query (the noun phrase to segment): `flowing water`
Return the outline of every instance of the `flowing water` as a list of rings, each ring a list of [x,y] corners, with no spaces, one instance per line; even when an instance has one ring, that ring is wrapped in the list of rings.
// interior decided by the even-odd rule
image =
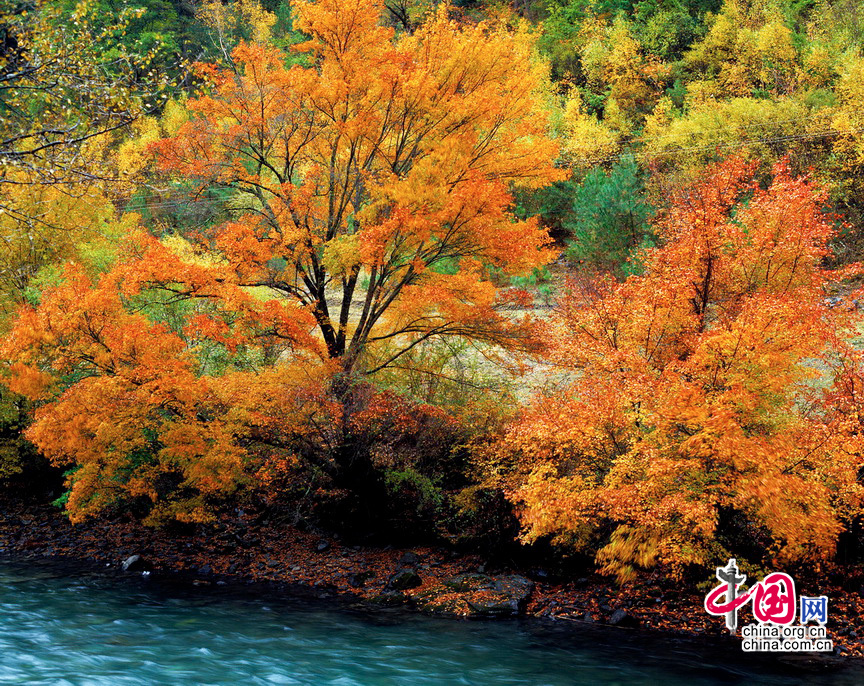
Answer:
[[[52,565],[0,562],[0,684],[57,685],[191,684],[430,685],[470,684],[478,686],[564,684],[695,686],[719,684],[864,684],[864,671],[854,666],[824,674],[805,673],[765,658],[746,658],[731,647],[711,647],[699,642],[676,641],[610,628],[575,627],[564,622],[443,620],[399,612],[365,612],[334,601],[302,600],[257,590],[245,591],[216,585],[204,588],[151,579],[134,580],[77,573]]]

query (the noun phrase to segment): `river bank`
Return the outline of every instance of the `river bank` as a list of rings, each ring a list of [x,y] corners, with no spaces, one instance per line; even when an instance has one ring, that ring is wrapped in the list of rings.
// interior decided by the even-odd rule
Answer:
[[[59,683],[122,686],[225,684],[319,686],[326,684],[345,686],[451,686],[455,684],[558,686],[589,684],[600,686],[726,686],[730,684],[770,686],[860,686],[864,681],[864,666],[847,660],[832,669],[815,672],[758,655],[746,655],[732,643],[716,644],[710,640],[624,630],[609,626],[521,617],[507,619],[463,621],[425,615],[400,607],[380,609],[341,596],[324,599],[304,597],[273,584],[193,584],[181,576],[159,573],[118,575],[115,568],[47,558],[10,561],[0,554],[0,655],[0,682],[47,686]]]
[[[648,581],[621,588],[600,577],[548,581],[543,570],[515,570],[491,566],[479,556],[433,547],[402,549],[349,545],[294,528],[261,523],[243,513],[194,533],[181,534],[149,529],[135,522],[91,522],[74,526],[55,508],[7,501],[0,503],[0,554],[10,559],[48,559],[74,561],[117,575],[168,575],[197,586],[260,584],[320,598],[338,597],[363,603],[366,607],[402,607],[439,615],[463,617],[524,616],[590,625],[611,625],[628,634],[647,632],[704,641],[714,647],[737,647],[741,639],[729,637],[720,619],[706,615],[702,606],[704,595],[665,581]],[[800,587],[799,593],[829,596],[829,634],[835,644],[835,656],[776,655],[769,658],[819,669],[864,656],[864,601],[859,590],[843,589],[838,579],[817,588]],[[747,613],[742,613],[741,624],[751,621]]]

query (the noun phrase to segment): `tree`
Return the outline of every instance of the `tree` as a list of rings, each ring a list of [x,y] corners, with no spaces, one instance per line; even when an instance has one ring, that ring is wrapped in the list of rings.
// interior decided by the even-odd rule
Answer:
[[[648,223],[653,213],[652,207],[645,199],[645,193],[635,161],[630,157],[613,166],[608,174],[601,169],[595,169],[588,173],[571,198],[564,226],[570,232],[571,240],[566,253],[569,258],[619,275],[639,266],[634,255],[651,242]]]
[[[38,297],[38,288],[53,276],[65,260],[72,259],[89,266],[104,265],[124,224],[116,221],[112,198],[116,198],[117,184],[104,183],[117,178],[110,151],[124,129],[144,111],[160,102],[161,90],[167,79],[147,73],[155,56],[139,42],[125,36],[128,27],[142,12],[128,8],[106,17],[93,2],[11,1],[0,6],[0,304],[0,332],[6,334],[17,306]],[[29,403],[0,387],[0,478],[21,472],[22,464],[39,464],[31,458],[34,452],[20,440],[20,431],[26,426]]]
[[[196,181],[201,189],[226,188],[233,191],[236,216],[201,241],[228,262],[239,284],[265,287],[312,312],[331,359],[339,359],[345,372],[381,370],[423,340],[450,335],[516,346],[521,332],[511,321],[497,312],[496,290],[486,276],[490,266],[506,274],[525,273],[549,260],[545,233],[533,220],[515,221],[510,212],[512,186],[537,187],[561,176],[552,166],[557,147],[547,136],[544,65],[535,57],[528,32],[483,24],[460,28],[450,21],[444,6],[413,34],[394,37],[393,30],[378,25],[382,3],[321,1],[296,3],[294,27],[312,38],[299,48],[308,52],[310,66],[285,66],[286,55],[271,47],[243,44],[232,53],[237,70],[208,68],[214,92],[189,103],[193,117],[176,135],[153,146],[164,169]]]
[[[545,232],[533,221],[515,221],[510,213],[510,185],[535,186],[559,177],[552,164],[556,146],[546,137],[542,63],[535,60],[527,33],[483,25],[463,29],[450,22],[444,8],[412,35],[393,40],[393,31],[377,25],[381,7],[364,1],[297,3],[295,26],[311,36],[309,65],[286,66],[282,51],[244,43],[233,52],[233,68],[206,67],[214,92],[189,103],[191,117],[175,134],[152,145],[163,167],[204,188],[230,190],[234,215],[225,223],[187,239],[134,232],[127,237],[113,267],[96,279],[79,265],[70,265],[59,284],[44,293],[38,307],[24,306],[1,349],[10,388],[40,404],[27,435],[54,464],[69,468],[67,509],[74,520],[115,507],[131,508],[155,523],[170,519],[200,521],[243,486],[285,482],[273,472],[303,474],[309,487],[327,481],[343,492],[359,493],[375,478],[376,452],[350,443],[363,409],[348,392],[347,375],[381,370],[436,338],[456,337],[514,346],[527,345],[526,325],[501,315],[490,274],[525,272],[549,259]]]
[[[152,80],[146,76],[150,55],[130,49],[120,40],[132,20],[144,11],[128,9],[120,13],[115,22],[103,24],[96,16],[91,2],[78,2],[69,12],[59,3],[40,2],[16,3],[0,14],[3,24],[0,48],[0,184],[38,183],[87,185],[101,176],[93,167],[101,152],[105,137],[123,128],[158,102],[166,83],[163,79]]]
[[[510,461],[510,496],[519,507],[526,540],[549,537],[559,544],[594,552],[602,569],[625,580],[656,564],[679,574],[691,564],[709,565],[736,555],[753,563],[817,565],[829,559],[843,525],[861,513],[864,493],[858,477],[864,462],[862,438],[862,355],[852,342],[862,319],[851,299],[828,299],[844,274],[821,268],[835,225],[820,210],[826,196],[807,178],[793,178],[785,164],[777,164],[770,186],[763,190],[753,179],[754,167],[734,158],[709,169],[701,179],[679,193],[657,228],[662,247],[646,251],[644,274],[621,283],[603,282],[574,287],[566,296],[546,336],[559,369],[570,372],[570,382],[553,395],[537,397],[497,446],[496,461]]]
[[[723,6],[703,39],[693,46],[684,59],[686,65],[691,69],[715,80],[720,92],[730,96],[745,96],[760,90],[784,95],[795,90],[799,72],[796,67],[799,56],[793,41],[792,31],[776,7],[762,7],[734,0],[725,0]]]

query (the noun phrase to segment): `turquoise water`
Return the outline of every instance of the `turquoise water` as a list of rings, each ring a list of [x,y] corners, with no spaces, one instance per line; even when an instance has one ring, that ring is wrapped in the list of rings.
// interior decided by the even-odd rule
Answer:
[[[662,640],[611,628],[582,629],[534,621],[481,622],[436,619],[399,612],[364,612],[330,601],[290,599],[262,591],[245,591],[215,586],[202,588],[156,580],[100,577],[42,565],[0,563],[0,684],[56,685],[193,684],[435,685],[598,684],[689,686],[717,684],[864,684],[864,671],[852,670],[816,675],[782,670],[771,663],[751,662],[730,649],[707,649],[703,644]]]

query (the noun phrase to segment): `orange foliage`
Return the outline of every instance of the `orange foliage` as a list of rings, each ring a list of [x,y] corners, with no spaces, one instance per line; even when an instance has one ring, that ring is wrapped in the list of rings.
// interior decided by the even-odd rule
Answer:
[[[486,275],[489,267],[511,274],[527,272],[551,259],[546,233],[534,220],[516,221],[510,212],[512,186],[538,187],[562,176],[552,165],[558,148],[548,137],[544,103],[545,73],[526,31],[486,25],[460,27],[450,20],[445,5],[414,33],[394,37],[394,30],[377,25],[383,3],[366,0],[324,0],[292,4],[295,26],[312,38],[295,49],[310,53],[309,66],[285,66],[286,56],[275,48],[244,43],[232,53],[236,71],[205,67],[213,92],[188,103],[193,116],[175,135],[152,146],[163,169],[196,181],[201,187],[230,186],[244,208],[218,230],[214,244],[240,284],[265,286],[312,311],[330,358],[339,359],[345,371],[371,372],[386,366],[422,340],[438,336],[457,335],[516,345],[525,332],[501,314]],[[363,357],[377,345],[379,356]]]
[[[256,299],[233,281],[224,266],[186,263],[156,240],[139,234],[128,241],[124,260],[93,284],[80,267],[69,265],[61,285],[47,292],[38,308],[23,307],[12,331],[0,348],[3,358],[11,361],[8,387],[44,403],[26,435],[55,465],[72,467],[67,507],[74,522],[116,504],[140,503],[153,523],[169,518],[196,522],[209,517],[209,505],[235,492],[257,465],[255,446],[292,447],[292,436],[310,434],[310,420],[321,413],[331,420],[334,410],[323,397],[327,366],[320,363],[321,349],[310,333],[314,323],[307,311],[284,301]],[[252,372],[239,365],[209,375],[202,351],[216,343],[230,350],[263,351],[277,346],[283,364]],[[181,327],[153,320],[167,299],[192,299],[196,310]]]
[[[697,182],[680,193],[657,228],[663,245],[645,254],[646,273],[621,283],[573,284],[546,333],[555,363],[570,374],[570,382],[559,394],[537,397],[497,447],[518,469],[510,497],[520,506],[525,538],[552,537],[558,542],[596,551],[601,569],[627,580],[640,568],[662,565],[679,573],[689,564],[712,564],[749,550],[753,562],[817,564],[829,558],[845,522],[862,512],[862,423],[862,356],[853,339],[860,334],[861,318],[852,297],[831,299],[842,275],[821,268],[835,226],[820,210],[826,197],[808,178],[793,178],[784,163],[777,165],[769,188],[760,188],[753,179],[754,166],[733,158],[711,169]],[[765,551],[762,559],[753,559],[752,549]]]

